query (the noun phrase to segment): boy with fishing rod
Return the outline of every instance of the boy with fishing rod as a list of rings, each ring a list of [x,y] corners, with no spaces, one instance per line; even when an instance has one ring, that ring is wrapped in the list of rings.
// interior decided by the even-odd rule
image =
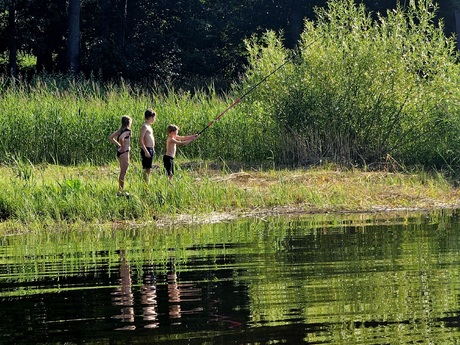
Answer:
[[[190,135],[186,136],[178,136],[179,127],[173,124],[172,124],[167,127],[167,131],[168,137],[166,141],[166,150],[165,154],[163,158],[164,167],[168,177],[170,183],[174,174],[174,160],[176,153],[177,145],[187,145],[195,140],[199,137],[199,134]]]
[[[292,56],[287,58],[284,62],[274,69],[268,74],[264,76],[261,80],[251,87],[222,112],[214,119],[210,122],[197,134],[190,136],[181,137],[177,135],[179,129],[177,126],[173,125],[168,126],[168,137],[166,145],[166,153],[163,157],[163,162],[170,182],[174,174],[174,159],[177,145],[187,145],[195,140],[206,130],[213,124],[219,120],[224,114],[240,102],[244,98],[266,80],[289,62],[296,55],[295,52]],[[307,47],[311,46],[316,40],[307,45]]]
[[[177,145],[186,145],[192,142],[197,139],[200,135],[212,125],[216,122],[228,111],[236,105],[245,97],[262,83],[273,74],[285,65],[291,59],[287,59],[284,63],[280,65],[270,73],[263,78],[256,84],[251,87],[251,88],[238,98],[229,106],[215,118],[204,127],[201,131],[196,134],[188,136],[179,136],[177,135],[179,128],[175,125],[169,125],[167,129],[168,134],[168,138],[166,144],[166,153],[163,158],[164,167],[168,176],[170,183],[174,174],[174,159]]]

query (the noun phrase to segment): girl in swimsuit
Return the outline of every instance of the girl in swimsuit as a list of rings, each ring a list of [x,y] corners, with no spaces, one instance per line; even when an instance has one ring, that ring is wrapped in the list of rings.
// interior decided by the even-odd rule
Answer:
[[[121,127],[116,131],[109,136],[109,141],[113,143],[117,146],[117,156],[119,161],[120,167],[120,172],[118,181],[119,183],[119,187],[118,194],[120,195],[124,193],[124,181],[129,164],[130,156],[130,143],[131,129],[132,119],[128,116],[123,116],[121,119]]]

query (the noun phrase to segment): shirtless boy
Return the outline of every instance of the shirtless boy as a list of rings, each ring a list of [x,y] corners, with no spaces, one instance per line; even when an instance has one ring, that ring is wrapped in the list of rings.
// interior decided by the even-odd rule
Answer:
[[[156,115],[155,111],[151,109],[147,109],[145,112],[144,117],[145,120],[143,125],[141,127],[139,140],[141,148],[141,154],[142,164],[144,171],[144,179],[148,184],[154,156],[155,152],[154,148],[155,146],[155,142],[151,125],[153,124],[156,119]]]
[[[169,125],[167,128],[168,137],[166,143],[166,152],[163,158],[164,167],[168,176],[170,182],[174,174],[174,160],[176,152],[177,145],[186,145],[194,141],[200,135],[196,134],[187,136],[178,136],[179,127],[175,125]]]

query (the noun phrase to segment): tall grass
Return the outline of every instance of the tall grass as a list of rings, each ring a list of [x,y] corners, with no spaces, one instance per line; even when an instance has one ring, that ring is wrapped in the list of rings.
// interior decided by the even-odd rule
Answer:
[[[316,21],[306,21],[297,56],[293,56],[276,33],[268,31],[261,39],[254,37],[247,41],[248,67],[245,75],[225,94],[217,94],[213,87],[192,92],[170,89],[141,89],[122,80],[115,84],[102,84],[93,79],[70,79],[64,76],[38,76],[29,82],[0,79],[1,128],[0,162],[12,163],[17,159],[26,162],[70,165],[86,163],[102,165],[115,161],[115,148],[107,140],[108,135],[120,126],[120,117],[127,114],[133,118],[133,163],[139,161],[138,133],[146,108],[155,108],[159,120],[154,124],[157,158],[164,152],[167,124],[174,123],[179,126],[182,134],[197,133],[239,97],[282,64],[287,63],[203,133],[202,137],[187,147],[180,148],[179,155],[194,159],[299,165],[330,161],[367,167],[392,161],[401,165],[412,164],[441,167],[448,166],[452,172],[460,166],[460,113],[460,72],[453,38],[445,38],[441,25],[434,22],[435,5],[428,1],[412,1],[407,9],[399,7],[373,19],[363,5],[357,5],[351,0],[331,0],[326,8],[318,8]]]
[[[428,173],[410,174],[364,173],[330,170],[298,170],[235,172],[216,171],[205,164],[179,165],[172,186],[163,172],[156,166],[149,185],[143,182],[141,166],[135,164],[129,169],[126,181],[129,197],[117,197],[117,186],[118,166],[114,163],[101,167],[88,164],[71,167],[59,165],[34,165],[29,162],[17,161],[14,165],[0,168],[0,190],[0,223],[10,224],[15,221],[22,225],[68,223],[100,223],[124,221],[142,223],[169,221],[184,216],[208,219],[213,212],[228,214],[281,207],[308,212],[325,211],[371,211],[381,209],[408,207],[412,208],[451,207],[457,203],[458,197],[456,190],[440,175],[434,176]]]
[[[121,116],[130,115],[133,119],[132,159],[139,161],[138,133],[143,121],[144,111],[148,108],[154,108],[158,115],[157,120],[153,126],[158,157],[162,155],[166,138],[166,127],[173,122],[180,127],[180,134],[197,133],[226,108],[235,99],[230,95],[217,95],[212,86],[205,90],[197,90],[193,93],[180,90],[167,90],[160,93],[150,90],[142,90],[126,83],[112,84],[102,84],[93,80],[84,80],[72,81],[64,76],[58,77],[38,76],[30,83],[20,83],[10,84],[4,79],[0,81],[2,85],[0,102],[2,109],[0,120],[3,124],[1,129],[2,143],[0,153],[0,160],[9,163],[16,159],[38,163],[46,163],[68,165],[90,163],[98,165],[113,162],[115,158],[115,148],[107,140],[108,135],[119,127]],[[224,118],[204,133],[202,138],[181,151],[189,157],[222,158],[233,160],[247,160],[247,155],[241,155],[250,142],[257,147],[256,143],[244,134],[253,132],[249,125],[251,119],[237,109],[233,109]]]

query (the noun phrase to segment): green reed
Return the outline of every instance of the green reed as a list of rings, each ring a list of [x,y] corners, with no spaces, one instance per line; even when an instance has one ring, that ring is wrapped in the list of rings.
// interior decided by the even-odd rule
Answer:
[[[114,160],[115,148],[108,142],[107,137],[120,126],[120,119],[124,114],[133,117],[133,159],[139,160],[139,150],[138,137],[140,128],[144,120],[143,115],[147,108],[154,108],[158,115],[154,128],[157,154],[161,155],[164,151],[167,125],[174,123],[180,127],[180,134],[190,134],[199,132],[234,100],[231,95],[217,95],[213,88],[191,92],[171,89],[160,91],[143,89],[121,82],[117,84],[102,83],[94,80],[81,80],[73,81],[64,76],[38,76],[33,81],[10,83],[5,79],[0,90],[2,111],[0,115],[2,142],[0,153],[0,161],[7,162],[18,159],[35,163],[45,163],[69,165],[86,163],[97,164],[106,164]],[[205,157],[212,160],[221,157],[232,160],[244,158],[240,153],[250,151],[246,148],[250,145],[258,146],[257,142],[247,140],[246,132],[253,134],[253,129],[249,131],[251,119],[243,114],[236,106],[228,115],[203,134],[202,138],[183,150],[190,157]]]
[[[171,184],[168,180],[157,157],[149,185],[143,181],[142,170],[139,162],[131,162],[125,183],[129,196],[117,196],[119,166],[115,161],[101,167],[90,164],[66,167],[61,165],[34,165],[30,162],[19,161],[9,166],[0,167],[0,190],[0,222],[4,231],[13,233],[15,228],[33,224],[45,227],[49,224],[99,224],[123,222],[164,224],[177,221],[210,220],[214,213],[223,217],[246,212],[266,212],[280,207],[305,212],[354,211],[368,211],[406,207],[423,208],[454,207],[457,202],[457,191],[439,174],[434,175],[426,172],[412,173],[370,173],[359,171],[343,171],[320,169],[303,170],[239,171],[211,169],[208,165],[178,158],[176,164],[177,171]]]

